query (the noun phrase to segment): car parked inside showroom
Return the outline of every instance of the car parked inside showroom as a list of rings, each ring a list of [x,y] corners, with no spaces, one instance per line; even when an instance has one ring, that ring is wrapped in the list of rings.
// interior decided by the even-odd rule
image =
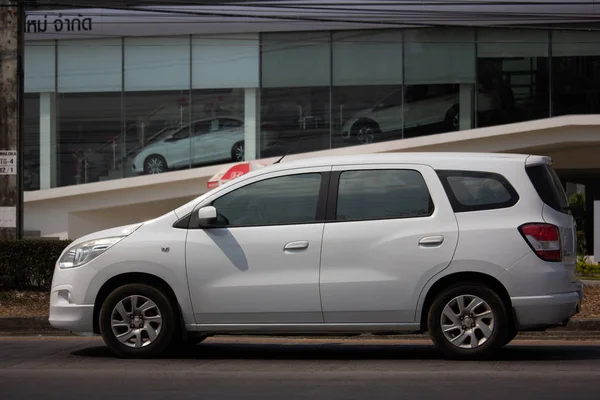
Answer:
[[[370,108],[358,112],[347,120],[343,125],[341,132],[342,139],[356,141],[363,144],[371,143],[377,139],[378,135],[432,125],[441,125],[446,132],[454,131],[460,129],[460,97],[459,90],[454,89],[454,85],[417,85],[394,91]],[[488,113],[497,108],[497,103],[493,96],[479,88],[477,98],[477,107],[478,113]]]
[[[196,120],[191,124],[187,124],[162,138],[150,144],[139,151],[132,160],[132,171],[136,174],[156,174],[197,165],[210,164],[229,161],[238,162],[243,161],[245,155],[244,134],[244,119],[236,116],[220,116]],[[276,134],[276,125],[266,122],[261,124],[261,139],[266,142]]]

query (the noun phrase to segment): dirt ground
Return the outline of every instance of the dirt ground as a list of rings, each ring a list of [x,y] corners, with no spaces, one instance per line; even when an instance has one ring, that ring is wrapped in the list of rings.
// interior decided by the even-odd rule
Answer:
[[[15,316],[48,316],[49,294],[45,292],[0,292],[0,317]],[[584,294],[585,298],[583,303],[581,312],[574,319],[585,319],[600,318],[600,287],[586,287]]]

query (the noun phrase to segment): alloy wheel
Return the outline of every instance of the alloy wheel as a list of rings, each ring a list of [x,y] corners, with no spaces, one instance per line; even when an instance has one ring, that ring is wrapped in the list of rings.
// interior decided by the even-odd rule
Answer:
[[[357,138],[360,143],[364,144],[368,144],[373,142],[374,140],[374,133],[373,128],[368,126],[364,126],[359,129],[357,134]]]
[[[440,322],[443,334],[448,341],[455,346],[460,348],[471,349],[477,348],[489,340],[495,328],[495,317],[491,308],[488,303],[479,297],[471,295],[462,295],[454,298],[447,303],[442,312]]]
[[[151,159],[147,161],[147,172],[151,174],[156,174],[164,172],[165,168],[164,163],[161,159],[157,158],[151,158]]]
[[[244,159],[244,146],[243,144],[239,144],[234,150],[234,154],[236,161],[243,161]]]
[[[454,128],[455,130],[459,130],[460,126],[460,114],[458,113],[455,114],[452,120],[453,129]]]
[[[111,324],[112,332],[119,341],[126,346],[133,348],[139,348],[147,346],[154,342],[161,332],[162,324],[162,317],[161,312],[156,303],[146,297],[138,295],[132,295],[121,300],[114,308],[111,314]]]

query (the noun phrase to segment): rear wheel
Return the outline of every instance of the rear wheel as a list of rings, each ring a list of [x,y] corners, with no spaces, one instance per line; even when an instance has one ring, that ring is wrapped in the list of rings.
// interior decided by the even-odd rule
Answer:
[[[168,298],[160,291],[154,287],[143,284],[128,284],[114,290],[106,299],[102,305],[99,317],[100,332],[107,346],[116,354],[121,357],[132,358],[143,358],[156,357],[164,353],[172,343],[177,333],[177,321],[175,309]]]
[[[244,143],[245,142],[241,141],[234,144],[231,150],[231,154],[232,160],[236,162],[240,162],[244,161],[245,153]]]
[[[465,283],[450,287],[440,293],[434,301],[429,311],[428,320],[429,332],[434,343],[447,357],[459,359],[485,358],[491,356],[495,351],[504,346],[508,333],[507,329],[509,320],[506,308],[502,300],[492,289],[477,283]]]
[[[459,110],[460,110],[458,105],[454,105],[447,111],[444,122],[447,131],[455,131],[460,130],[460,114]]]

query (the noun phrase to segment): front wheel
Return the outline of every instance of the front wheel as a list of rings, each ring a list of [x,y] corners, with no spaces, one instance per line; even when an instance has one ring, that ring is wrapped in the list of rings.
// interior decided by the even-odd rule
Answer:
[[[128,284],[114,290],[103,302],[99,317],[100,332],[107,346],[118,356],[128,358],[145,358],[156,357],[164,353],[173,341],[177,332],[177,320],[174,308],[168,298],[160,291],[154,287],[143,284]]]
[[[167,163],[164,157],[160,155],[155,154],[147,157],[144,162],[144,172],[147,174],[156,174],[163,173],[167,171]]]
[[[436,298],[430,309],[428,317],[428,326],[431,337],[436,346],[448,357],[456,359],[463,359],[484,358],[490,356],[505,344],[507,338],[509,321],[507,310],[502,300],[492,289],[477,283],[455,285],[441,292]]]
[[[353,134],[360,144],[369,144],[375,142],[376,136],[380,130],[378,126],[375,122],[369,121],[365,121],[356,123],[352,128]]]

